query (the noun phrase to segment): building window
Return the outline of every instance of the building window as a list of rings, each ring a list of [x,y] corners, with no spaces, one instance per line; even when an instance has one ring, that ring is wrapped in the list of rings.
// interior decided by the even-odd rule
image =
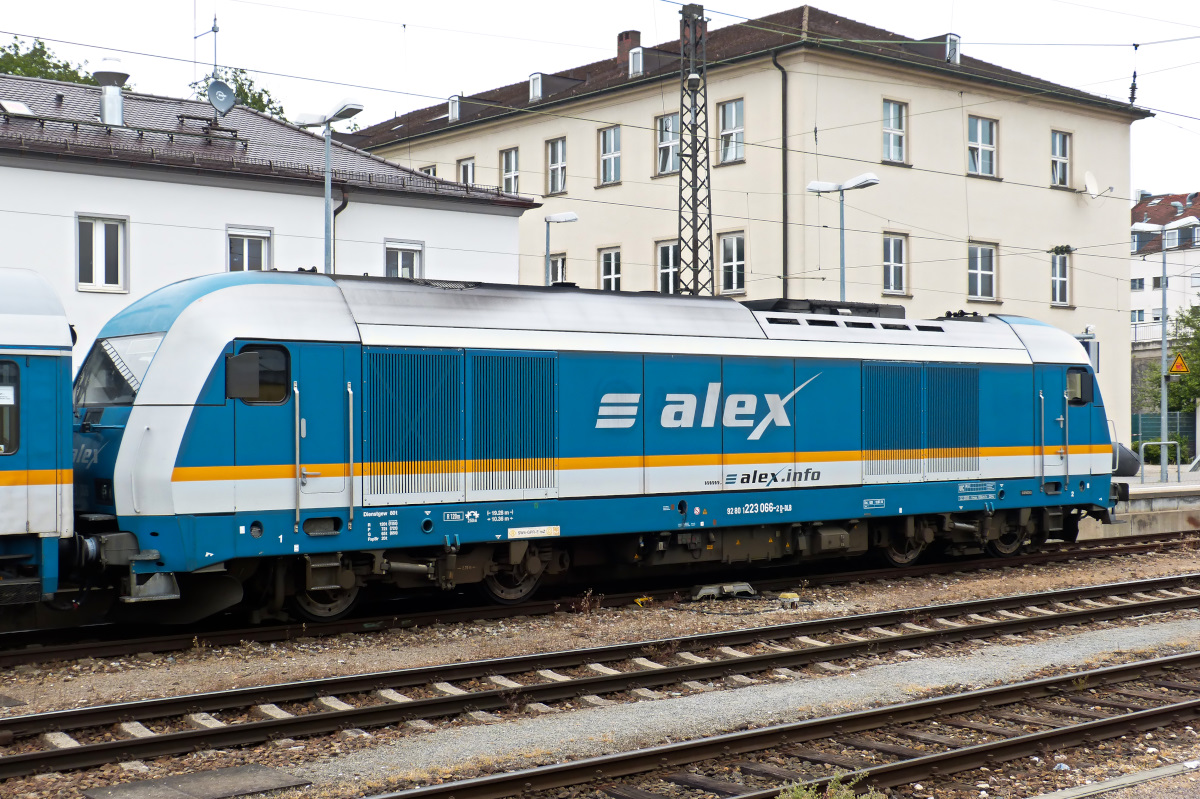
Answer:
[[[1193,246],[1200,245],[1200,226],[1195,226],[1191,228],[1192,232],[1192,242]]]
[[[740,292],[745,290],[745,253],[744,234],[739,232],[720,236],[721,288],[722,292]]]
[[[460,98],[457,94],[449,98],[448,103],[448,122],[456,122],[459,120],[460,112]]]
[[[680,247],[678,240],[668,242],[658,242],[657,247],[658,291],[665,294],[674,294],[679,292]]]
[[[1138,233],[1132,233],[1131,236],[1131,253],[1136,253],[1140,249],[1141,245],[1141,238]]]
[[[422,254],[422,247],[419,243],[407,242],[385,242],[385,276],[395,278],[406,278],[411,279],[423,277]]]
[[[1152,278],[1152,289],[1162,289],[1164,285],[1164,278],[1160,276],[1156,276]],[[1166,284],[1169,288],[1169,276],[1165,278]]]
[[[566,265],[566,256],[564,252],[563,254],[550,255],[550,267],[551,283],[559,283],[567,281]]]
[[[457,174],[458,182],[467,185],[473,185],[475,181],[475,163],[474,158],[468,158],[457,161]]]
[[[907,104],[884,100],[883,105],[883,161],[905,162],[905,136],[907,109]]]
[[[621,254],[619,249],[601,250],[600,256],[601,260],[601,289],[608,291],[621,291]]]
[[[996,177],[996,121],[973,116],[968,116],[968,159],[968,173]]]
[[[656,118],[657,144],[657,174],[663,175],[678,172],[680,167],[679,147],[680,143],[679,114],[675,113]]]
[[[1178,228],[1174,229],[1169,229],[1165,231],[1165,248],[1170,249],[1179,247],[1180,241],[1180,232]]]
[[[1051,177],[1051,185],[1064,187],[1068,186],[1069,172],[1070,134],[1052,130]]]
[[[1144,278],[1138,278],[1134,279],[1131,279],[1131,291],[1140,291],[1144,290]]]
[[[1151,310],[1151,321],[1156,322],[1161,322],[1163,318],[1163,308],[1155,308]]]
[[[557,194],[565,191],[566,165],[566,156],[565,137],[547,141],[547,194]]]
[[[540,100],[542,96],[542,75],[539,73],[533,73],[529,79],[529,101],[532,102]]]
[[[1192,273],[1190,276],[1190,286],[1195,287],[1200,286],[1200,273]]]
[[[20,424],[19,420],[20,398],[19,371],[16,361],[0,361],[0,455],[7,455],[16,452],[19,446],[19,438]]]
[[[501,163],[502,185],[504,192],[515,194],[519,192],[519,152],[517,147],[500,151]]]
[[[904,294],[907,288],[905,271],[906,245],[906,240],[904,236],[885,235],[883,241],[883,289],[884,293]]]
[[[421,167],[417,170],[420,172],[431,177],[436,177],[437,172],[436,165],[430,165]]]
[[[621,130],[619,125],[600,130],[600,181],[601,185],[621,182]]]
[[[996,298],[995,287],[996,268],[995,261],[995,247],[988,245],[969,245],[968,281],[968,294],[971,298],[992,300]]]
[[[126,253],[126,220],[78,217],[77,266],[77,289],[91,291],[125,291]]]
[[[1144,310],[1131,310],[1131,323],[1145,322],[1145,314]]]
[[[719,163],[727,163],[744,160],[744,133],[743,100],[739,99],[718,105],[719,131]]]
[[[270,250],[271,236],[269,231],[243,230],[231,229],[228,234],[228,270],[232,272],[241,271],[262,271],[271,269]]]
[[[1068,285],[1068,262],[1069,256],[1065,254],[1053,254],[1051,262],[1051,303],[1057,305],[1067,305],[1069,300]]]
[[[629,51],[629,77],[635,77],[643,74],[643,67],[644,61],[642,47],[634,48]]]

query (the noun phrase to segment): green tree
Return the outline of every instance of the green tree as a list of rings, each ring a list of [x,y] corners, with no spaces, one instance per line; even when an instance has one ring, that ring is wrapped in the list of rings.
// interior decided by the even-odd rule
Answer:
[[[96,80],[85,69],[87,62],[75,65],[57,58],[41,40],[36,40],[26,49],[20,39],[14,36],[10,44],[0,48],[0,73],[19,76],[43,78],[89,85],[97,85]]]
[[[1200,307],[1194,306],[1182,310],[1172,319],[1175,344],[1173,351],[1168,351],[1168,365],[1172,362],[1176,353],[1181,355],[1191,371],[1175,378],[1169,383],[1168,394],[1168,408],[1172,411],[1195,412],[1196,400],[1200,398]]]
[[[222,80],[234,90],[238,103],[261,112],[286,120],[285,112],[282,106],[265,87],[259,87],[244,69],[217,67],[214,72],[189,85],[203,99],[207,99],[207,86],[214,79]]]

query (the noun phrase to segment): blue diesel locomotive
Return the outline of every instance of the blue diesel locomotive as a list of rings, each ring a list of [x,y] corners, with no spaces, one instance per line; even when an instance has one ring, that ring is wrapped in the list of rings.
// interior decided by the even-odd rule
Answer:
[[[75,498],[81,529],[70,563],[118,575],[122,601],[154,603],[159,617],[200,615],[240,602],[317,619],[346,613],[369,583],[450,588],[476,582],[499,601],[521,601],[547,577],[585,569],[634,574],[656,567],[717,567],[733,563],[803,564],[807,559],[880,550],[896,563],[912,562],[930,544],[1009,555],[1028,542],[1074,537],[1083,516],[1106,518],[1112,503],[1113,447],[1105,411],[1083,348],[1067,333],[1028,319],[998,316],[911,321],[887,316],[801,313],[769,302],[753,308],[727,299],[284,273],[233,273],[185,280],[138,301],[109,321],[76,379]]]

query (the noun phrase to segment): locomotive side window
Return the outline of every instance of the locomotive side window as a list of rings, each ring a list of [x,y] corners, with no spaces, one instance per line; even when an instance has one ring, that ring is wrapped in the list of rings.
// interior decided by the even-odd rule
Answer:
[[[1073,405],[1084,405],[1092,402],[1094,398],[1094,382],[1092,377],[1084,368],[1070,368],[1067,373],[1067,391],[1069,403]]]
[[[0,456],[14,453],[18,449],[19,441],[19,373],[16,363],[11,361],[0,361]]]
[[[243,399],[248,404],[284,404],[291,395],[290,362],[289,353],[285,347],[270,345],[248,345],[242,348],[241,353],[254,352],[258,353],[258,390],[257,399]]]

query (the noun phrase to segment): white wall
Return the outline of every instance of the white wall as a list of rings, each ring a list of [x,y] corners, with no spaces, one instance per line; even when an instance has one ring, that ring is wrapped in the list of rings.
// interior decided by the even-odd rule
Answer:
[[[3,265],[35,269],[50,279],[80,337],[73,353],[77,369],[105,321],[133,301],[173,281],[227,270],[227,226],[267,228],[272,232],[271,264],[281,271],[323,266],[323,199],[318,192],[308,196],[272,191],[20,167],[9,161],[0,163],[0,239]],[[336,265],[338,273],[384,275],[384,240],[399,239],[422,242],[425,256],[424,278],[517,282],[518,217],[478,211],[377,204],[351,189],[349,206],[337,217]],[[120,293],[78,290],[76,282],[76,215],[128,217],[127,290]],[[335,207],[341,200],[335,189]]]

